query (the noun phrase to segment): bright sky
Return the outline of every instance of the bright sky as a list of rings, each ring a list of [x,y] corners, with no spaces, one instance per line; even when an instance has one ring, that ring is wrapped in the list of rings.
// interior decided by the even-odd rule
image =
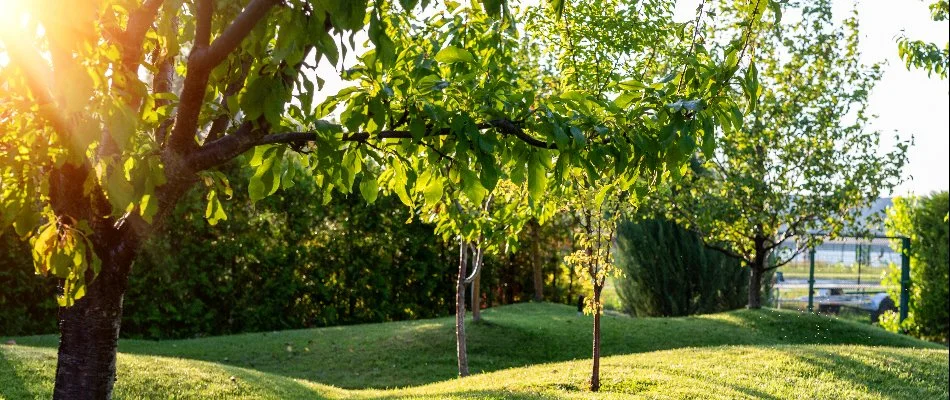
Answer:
[[[947,80],[931,78],[922,70],[907,70],[897,55],[896,39],[904,31],[908,37],[944,45],[950,36],[950,23],[931,21],[928,5],[931,1],[909,0],[865,0],[857,3],[861,36],[861,51],[865,63],[886,61],[883,77],[876,87],[870,99],[870,111],[879,116],[871,126],[883,133],[882,148],[892,148],[894,132],[905,138],[913,135],[915,144],[909,149],[909,164],[905,169],[906,182],[897,188],[895,195],[915,194],[922,195],[937,190],[947,190],[950,185],[950,158],[947,153],[950,145],[950,87]],[[698,0],[678,0],[676,14],[678,20],[694,19]],[[855,3],[849,0],[835,0],[834,11],[837,16],[845,16]]]

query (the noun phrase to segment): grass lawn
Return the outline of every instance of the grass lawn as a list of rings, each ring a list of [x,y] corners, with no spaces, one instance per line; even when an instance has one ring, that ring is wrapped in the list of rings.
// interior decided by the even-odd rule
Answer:
[[[591,317],[578,315],[571,306],[537,303],[493,308],[482,313],[486,322],[468,325],[470,369],[477,375],[455,380],[454,334],[452,318],[251,334],[173,341],[121,340],[116,398],[402,398],[406,397],[513,398],[591,398],[583,389],[588,379]],[[595,398],[637,395],[647,398],[948,398],[948,348],[897,335],[858,323],[789,311],[742,311],[683,318],[631,318],[613,315],[604,317],[603,372],[604,392]],[[54,374],[56,336],[16,337],[17,346],[0,346],[0,398],[49,398]]]

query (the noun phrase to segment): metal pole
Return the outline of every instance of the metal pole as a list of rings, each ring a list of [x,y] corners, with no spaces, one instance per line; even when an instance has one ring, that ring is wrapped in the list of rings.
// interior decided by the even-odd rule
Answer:
[[[909,293],[911,281],[910,272],[910,257],[911,245],[910,238],[904,237],[900,239],[902,242],[901,265],[901,287],[899,313],[899,321],[902,322],[907,318],[909,306]]]
[[[808,312],[813,312],[814,308],[813,304],[814,298],[814,285],[815,281],[814,277],[815,269],[815,251],[813,247],[809,251],[809,262],[810,266],[809,268],[808,291],[808,303],[807,308]]]

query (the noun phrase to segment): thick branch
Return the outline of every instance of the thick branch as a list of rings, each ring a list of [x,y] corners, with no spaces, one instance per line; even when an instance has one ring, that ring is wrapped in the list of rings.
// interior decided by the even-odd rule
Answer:
[[[221,63],[229,54],[235,50],[254,27],[266,15],[270,8],[277,4],[278,0],[253,0],[215,40],[207,49],[203,57],[203,63],[211,69]]]
[[[141,6],[130,14],[128,24],[122,38],[123,53],[123,64],[125,69],[133,71],[142,55],[143,47],[142,45],[148,28],[152,26],[158,14],[158,11],[165,0],[146,0]]]
[[[180,100],[176,121],[170,140],[170,148],[176,152],[186,154],[193,152],[197,147],[195,140],[200,110],[207,86],[210,71],[223,60],[238,46],[258,21],[265,16],[270,7],[276,4],[276,0],[255,0],[244,9],[241,13],[212,45],[207,45],[210,38],[211,10],[210,0],[203,0],[198,3],[196,33],[195,43],[188,58],[188,67]]]

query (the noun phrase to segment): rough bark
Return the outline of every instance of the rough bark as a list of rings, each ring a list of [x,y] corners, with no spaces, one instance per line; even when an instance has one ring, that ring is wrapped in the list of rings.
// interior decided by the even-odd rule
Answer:
[[[104,246],[97,252],[102,260],[102,270],[95,280],[88,284],[86,295],[72,306],[60,308],[59,314],[61,334],[53,399],[111,399],[116,373],[116,350],[121,321],[123,297],[126,290],[131,264],[139,244],[129,240],[134,240],[134,235],[129,235]]]
[[[753,257],[753,261],[749,264],[750,274],[750,279],[748,289],[748,303],[747,307],[750,309],[760,309],[762,306],[762,280],[765,270],[765,257],[763,251],[757,251],[756,255]]]
[[[590,383],[590,389],[593,393],[599,391],[600,385],[599,375],[600,369],[600,341],[601,314],[599,310],[595,310],[593,328],[593,353],[592,373]],[[599,306],[601,299],[601,292],[603,288],[603,285],[595,285],[594,290],[594,304]]]

